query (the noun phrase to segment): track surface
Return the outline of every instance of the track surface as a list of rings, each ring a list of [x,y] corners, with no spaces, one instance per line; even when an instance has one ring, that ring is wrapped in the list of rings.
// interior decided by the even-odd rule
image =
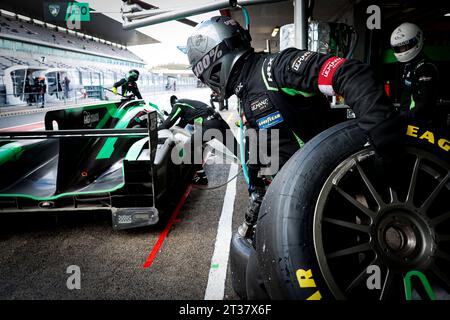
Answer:
[[[214,190],[192,190],[181,208],[178,216],[149,267],[144,269],[144,264],[168,223],[171,212],[162,213],[159,225],[140,229],[116,232],[112,230],[109,215],[97,213],[55,215],[51,214],[3,216],[0,228],[0,299],[204,299],[211,266],[215,269],[226,267],[211,263],[216,241],[219,221],[224,206],[233,206],[232,229],[233,233],[242,221],[247,202],[246,187],[241,173],[237,179],[235,203],[224,203],[226,187]],[[44,113],[0,119],[0,130],[16,126],[11,130],[41,130],[37,123],[42,122]],[[230,165],[207,165],[205,167],[211,186],[223,183],[228,179]],[[81,268],[81,290],[69,290],[65,284],[70,275],[66,271],[72,264]],[[191,98],[209,102],[209,90],[198,89],[184,94],[177,93],[179,98]],[[230,100],[230,111],[223,111],[222,115],[233,128],[237,115],[235,101]],[[229,270],[225,285],[224,299],[239,299],[230,288]],[[169,111],[168,96],[153,97],[153,101]],[[179,200],[174,198],[173,209]]]

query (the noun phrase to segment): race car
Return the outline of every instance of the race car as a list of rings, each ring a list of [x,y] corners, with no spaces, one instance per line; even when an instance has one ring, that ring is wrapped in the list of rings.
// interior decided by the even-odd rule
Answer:
[[[0,132],[0,213],[29,212],[55,212],[68,211],[107,210],[112,213],[112,227],[119,230],[156,224],[159,219],[159,209],[165,205],[169,197],[177,194],[194,174],[193,165],[175,164],[171,160],[172,150],[188,139],[190,133],[182,128],[157,131],[157,122],[163,120],[163,115],[154,104],[147,105],[144,100],[123,100],[119,102],[111,102],[47,112],[45,116],[45,131],[23,132]]]

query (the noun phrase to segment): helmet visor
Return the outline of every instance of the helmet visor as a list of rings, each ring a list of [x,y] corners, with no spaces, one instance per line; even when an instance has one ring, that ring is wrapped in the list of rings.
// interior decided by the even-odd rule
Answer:
[[[418,38],[416,37],[413,38],[407,41],[403,42],[399,45],[393,46],[392,48],[395,53],[403,53],[413,48],[418,45]]]

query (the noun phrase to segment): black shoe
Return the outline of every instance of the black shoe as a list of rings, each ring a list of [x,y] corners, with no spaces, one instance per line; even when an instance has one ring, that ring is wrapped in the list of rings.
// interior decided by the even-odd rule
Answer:
[[[208,179],[204,170],[198,170],[195,175],[192,179],[192,183],[198,185],[207,185],[208,183]]]

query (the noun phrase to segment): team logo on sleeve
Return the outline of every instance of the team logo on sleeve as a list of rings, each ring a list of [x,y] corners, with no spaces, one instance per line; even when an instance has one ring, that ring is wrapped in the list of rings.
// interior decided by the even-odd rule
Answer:
[[[298,56],[295,58],[293,63],[292,64],[292,70],[298,72],[299,72],[301,67],[309,60],[314,53],[310,51],[307,51],[302,54]]]
[[[268,62],[266,69],[267,81],[272,82],[273,82],[272,73],[271,71],[274,59],[275,58],[271,57]]]
[[[260,129],[267,129],[272,127],[284,121],[284,120],[280,112],[278,111],[275,112],[270,114],[262,118],[256,120],[257,124]]]
[[[320,91],[326,95],[331,96],[336,95],[333,88],[333,77],[338,68],[346,61],[346,59],[337,57],[331,57],[325,62],[320,70],[318,80],[318,86]]]

